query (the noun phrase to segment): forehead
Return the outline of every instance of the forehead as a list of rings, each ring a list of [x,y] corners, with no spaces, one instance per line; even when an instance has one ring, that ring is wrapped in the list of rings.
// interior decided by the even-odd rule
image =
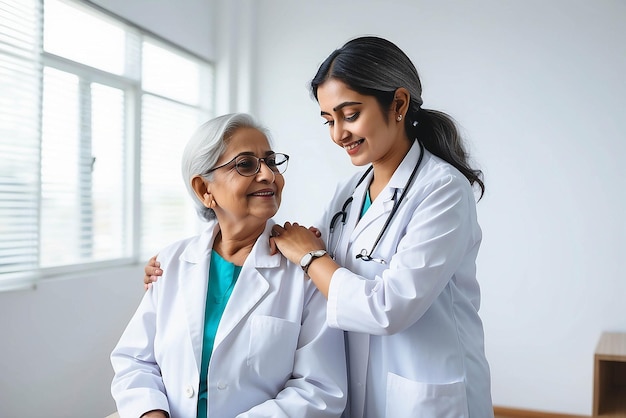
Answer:
[[[333,109],[335,107],[345,102],[352,102],[367,103],[371,101],[375,101],[375,97],[363,95],[351,89],[342,81],[335,79],[329,79],[318,87],[317,94],[317,99],[322,110],[330,113]]]
[[[244,152],[248,151],[252,152],[257,151],[264,151],[270,149],[270,145],[268,140],[264,133],[254,128],[242,127],[244,128],[239,128],[233,132],[226,142],[226,149],[225,154]]]

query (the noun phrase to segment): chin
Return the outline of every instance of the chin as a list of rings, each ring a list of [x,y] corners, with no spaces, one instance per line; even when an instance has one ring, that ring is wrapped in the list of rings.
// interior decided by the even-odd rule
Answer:
[[[359,167],[367,165],[370,163],[370,160],[364,157],[358,156],[359,155],[352,157],[353,156],[350,157],[351,163],[355,166]]]
[[[268,220],[274,216],[275,216],[278,211],[279,207],[276,207],[272,209],[268,209],[268,210],[263,212],[263,216],[260,216]]]

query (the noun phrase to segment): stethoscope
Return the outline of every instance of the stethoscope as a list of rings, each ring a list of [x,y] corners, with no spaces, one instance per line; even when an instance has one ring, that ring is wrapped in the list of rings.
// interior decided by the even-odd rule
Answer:
[[[397,193],[397,189],[395,189],[393,197],[394,205],[382,228],[370,250],[362,249],[360,253],[356,255],[356,258],[365,261],[374,261],[383,264],[387,264],[384,259],[371,257],[379,242],[387,230],[402,201],[405,197],[422,161],[424,153],[424,147],[422,143],[417,141],[420,148],[420,155],[416,164],[404,187],[403,191],[396,201]],[[354,199],[351,195],[344,203],[340,211],[334,214],[331,219],[329,231],[329,249],[333,241],[333,237],[337,222],[340,222],[341,229],[334,247],[331,252],[331,258],[335,258],[336,251],[343,234],[348,214],[348,208]],[[370,166],[355,185],[353,194],[359,186],[373,169],[373,166]]]

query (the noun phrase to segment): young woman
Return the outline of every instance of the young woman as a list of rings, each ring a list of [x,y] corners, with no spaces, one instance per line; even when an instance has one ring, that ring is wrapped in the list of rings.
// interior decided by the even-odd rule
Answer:
[[[168,267],[162,278],[146,294],[111,356],[115,374],[111,389],[121,417],[250,417],[339,417],[346,403],[346,371],[343,332],[328,327],[325,321],[325,299],[306,277],[300,267],[271,252],[269,242],[271,219],[279,208],[288,156],[272,151],[265,130],[246,114],[233,114],[219,117],[204,124],[190,140],[183,154],[183,178],[201,217],[208,222],[208,229],[201,235],[175,243],[160,251],[159,258]]]
[[[311,90],[319,104],[322,118],[329,128],[331,139],[347,153],[354,165],[368,167],[360,173],[341,183],[318,225],[322,238],[296,223],[274,226],[271,241],[292,263],[299,263],[328,300],[326,308],[328,325],[346,331],[349,377],[349,400],[345,416],[376,418],[428,417],[445,418],[474,417],[493,417],[490,389],[490,373],[484,350],[484,332],[479,314],[480,291],[476,276],[476,260],[481,240],[481,230],[478,224],[473,186],[484,192],[482,173],[469,165],[463,143],[451,118],[444,113],[423,108],[421,82],[413,62],[394,44],[378,37],[362,37],[350,41],[332,53],[321,65],[311,83]],[[150,263],[146,268],[144,283],[150,283],[161,272]]]
[[[296,223],[273,227],[275,245],[291,262],[303,264],[310,278],[327,298],[327,320],[330,326],[348,331],[349,391],[349,417],[493,417],[489,368],[484,352],[484,332],[478,313],[480,296],[475,263],[481,239],[472,185],[477,185],[482,195],[484,187],[479,172],[469,166],[462,142],[452,120],[445,114],[423,108],[418,73],[408,57],[392,42],[373,37],[364,37],[350,41],[334,52],[323,62],[311,83],[311,89],[318,102],[333,141],[345,151],[356,166],[368,166],[367,170],[340,184],[319,225],[323,240]]]

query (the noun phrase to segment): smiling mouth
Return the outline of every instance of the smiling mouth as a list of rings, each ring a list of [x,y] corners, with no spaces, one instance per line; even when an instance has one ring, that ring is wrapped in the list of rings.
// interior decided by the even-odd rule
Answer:
[[[272,191],[260,191],[258,192],[252,193],[249,195],[254,196],[258,196],[265,197],[274,196],[275,193]]]
[[[360,140],[351,143],[344,146],[344,150],[345,148],[348,152],[349,151],[357,147],[362,144],[365,140],[364,139],[360,139]]]

